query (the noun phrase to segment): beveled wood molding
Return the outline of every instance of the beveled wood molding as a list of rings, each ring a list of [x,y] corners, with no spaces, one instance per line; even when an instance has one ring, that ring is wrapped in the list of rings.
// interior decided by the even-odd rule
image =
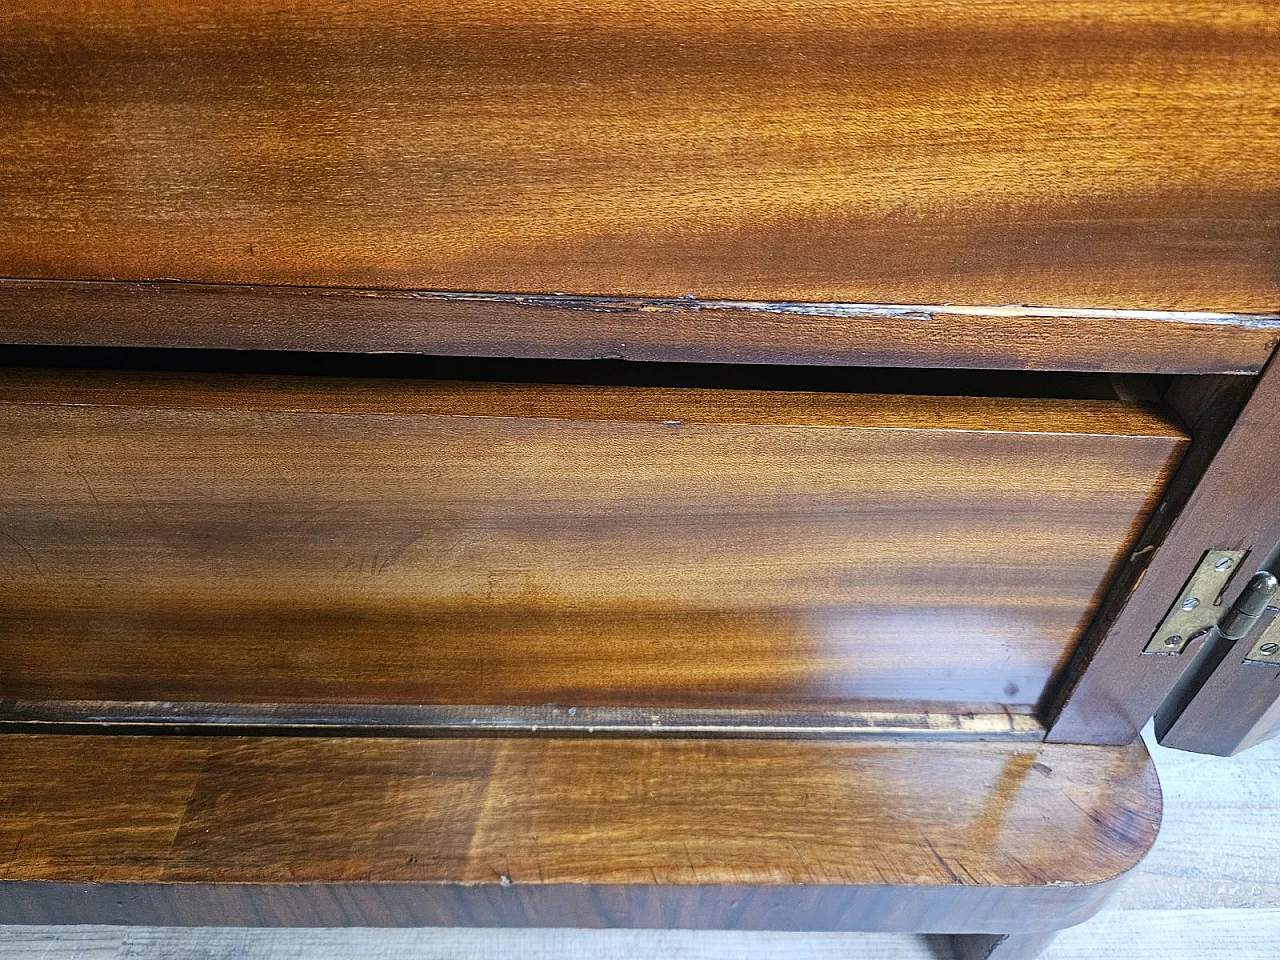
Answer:
[[[320,703],[214,703],[154,701],[33,701],[0,699],[0,732],[144,733],[433,737],[479,736],[668,737],[706,737],[760,739],[824,739],[957,741],[1041,741],[1045,731],[1035,716],[992,704],[899,704],[871,701],[838,711],[678,709],[583,706],[505,706]]]
[[[517,356],[535,359],[590,359],[1193,374],[1250,374],[1260,370],[1280,340],[1280,313],[1226,313],[1019,306],[822,303],[429,291],[203,283],[5,279],[0,281],[0,343],[35,345],[409,353],[451,356]]]

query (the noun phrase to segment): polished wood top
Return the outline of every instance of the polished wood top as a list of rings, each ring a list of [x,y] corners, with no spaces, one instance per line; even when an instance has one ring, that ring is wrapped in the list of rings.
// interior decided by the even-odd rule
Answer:
[[[941,912],[919,929],[972,929],[985,908],[1005,897],[1060,907],[1094,902],[1107,885],[1139,861],[1155,838],[1162,806],[1154,769],[1141,742],[1120,748],[991,743],[913,744],[621,739],[386,739],[64,736],[8,735],[0,738],[0,919],[23,914],[21,882],[65,882],[87,902],[97,902],[85,884],[126,884],[148,891],[109,888],[127,918],[151,909],[145,900],[183,896],[180,887],[224,884],[227,905],[257,904],[254,923],[297,919],[271,911],[272,895],[287,909],[305,896],[333,922],[369,921],[360,888],[389,897],[382,910],[416,890],[403,915],[373,922],[412,923],[432,896],[455,895],[453,921],[468,924],[499,918],[552,926],[629,925],[644,915],[640,898],[676,886],[692,897],[663,925],[704,926],[713,916],[698,906],[699,889],[714,903],[719,887],[736,892],[738,906],[715,916],[733,926],[905,929],[920,904],[908,901],[886,915],[886,901],[855,899],[897,885]],[[560,907],[529,918],[516,913],[520,898],[561,890]],[[787,916],[785,887],[810,906],[808,915]],[[1017,914],[1004,918],[1014,930],[1045,919]],[[826,916],[811,913],[823,896]]]
[[[924,304],[960,303],[1272,311],[1280,300],[1275,244],[1280,194],[1280,20],[1269,0],[1106,0],[955,2],[948,0],[585,0],[579,3],[307,0],[284,7],[264,0],[8,0],[0,27],[0,277],[132,279],[678,297]]]

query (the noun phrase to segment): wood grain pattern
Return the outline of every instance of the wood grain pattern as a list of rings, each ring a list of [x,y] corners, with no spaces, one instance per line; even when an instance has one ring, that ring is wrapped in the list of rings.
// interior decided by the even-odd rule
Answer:
[[[1065,660],[1115,562],[1140,527],[1185,444],[1181,432],[1161,414],[1128,402],[817,394],[13,371],[0,389],[0,492],[5,602],[0,624],[3,695],[11,699],[631,706],[834,709],[869,699],[1035,705],[1048,679]]]
[[[193,281],[829,302],[1011,304],[1274,312],[1278,301],[1280,19],[1271,0],[1084,0],[958,4],[945,0],[731,0],[708,5],[659,0],[589,0],[580,4],[307,0],[284,8],[262,1],[9,0],[0,32],[0,276]]]
[[[1160,831],[1155,845],[1098,915],[1059,934],[1045,954],[1045,960],[1099,960],[1100,956],[1121,956],[1128,960],[1201,960],[1227,955],[1234,960],[1272,960],[1280,934],[1280,865],[1273,853],[1280,836],[1274,812],[1280,802],[1280,741],[1271,741],[1231,760],[1211,759],[1160,747],[1147,736],[1165,799]],[[845,960],[950,960],[941,938],[897,934],[752,931],[516,929],[317,929],[39,926],[0,926],[0,953],[15,960],[172,960],[175,956],[222,960],[282,960],[304,956],[311,960],[403,960],[454,960],[464,956],[523,957],[532,960]]]
[[[1021,932],[1076,923],[1090,914],[1153,842],[1160,815],[1159,786],[1142,743],[1119,748],[968,743],[895,745],[695,740],[373,739],[0,736],[0,851],[0,919],[10,922],[168,923],[732,927],[752,929],[844,929],[991,932],[997,920]]]
[[[1201,374],[1242,374],[1260,371],[1280,340],[1280,316],[1016,307],[901,306],[533,295],[467,294],[393,290],[215,284],[0,280],[0,343],[41,345],[416,353],[440,356],[512,356],[525,358],[971,368]]]
[[[1241,549],[1251,551],[1241,569],[1252,571],[1280,544],[1280,491],[1271,452],[1280,448],[1280,362],[1273,360],[1258,380],[1251,396],[1175,517],[1159,517],[1138,551],[1131,554],[1096,622],[1092,626],[1046,713],[1051,741],[1121,743],[1136,737],[1200,652],[1200,642],[1192,642],[1180,656],[1142,656],[1142,650],[1206,549]],[[1227,610],[1250,578],[1236,575],[1221,599]]]

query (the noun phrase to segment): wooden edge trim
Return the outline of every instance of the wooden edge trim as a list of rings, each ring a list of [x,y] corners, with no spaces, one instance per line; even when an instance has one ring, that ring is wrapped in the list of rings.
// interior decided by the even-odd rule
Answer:
[[[484,293],[156,282],[0,279],[0,342],[11,344],[414,353],[451,356],[516,356],[534,359],[617,359],[659,361],[807,364],[1156,373],[1255,373],[1280,341],[1280,315],[1004,306],[768,302],[504,293]]]
[[[280,925],[476,925],[1004,932],[1065,926],[1087,918],[1150,849],[1157,835],[1163,802],[1154,764],[1142,743],[1117,748],[1004,744],[804,744],[650,741],[598,744],[564,740],[448,740],[30,736],[0,736],[5,761],[0,796],[6,810],[0,889],[0,922]]]
[[[1098,912],[1127,876],[1123,874],[1100,883],[1030,887],[950,886],[722,886],[560,884],[556,885],[401,883],[80,883],[45,881],[0,881],[0,923],[29,925],[80,924],[147,926],[325,927],[567,927],[598,929],[700,929],[853,932],[952,933],[1036,932],[1078,925]]]
[[[0,701],[0,732],[146,733],[434,737],[483,736],[709,737],[791,739],[888,739],[1042,741],[1045,731],[1035,716],[1007,711],[973,712],[951,704],[955,712],[873,710],[805,712],[692,709],[648,709],[620,707],[399,705],[377,704],[265,704],[138,701]]]
[[[1016,398],[979,396],[812,392],[685,387],[604,386],[368,378],[343,378],[241,373],[189,373],[80,369],[0,368],[0,405],[91,406],[186,410],[249,410],[276,413],[452,417],[643,423],[675,427],[693,425],[982,433],[1050,434],[1186,442],[1186,432],[1163,406],[1120,399]]]

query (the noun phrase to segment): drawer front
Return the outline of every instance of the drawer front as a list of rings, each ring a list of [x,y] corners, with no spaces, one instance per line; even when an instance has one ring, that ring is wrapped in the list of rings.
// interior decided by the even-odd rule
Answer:
[[[871,699],[999,704],[1030,711],[1080,635],[1112,571],[1151,509],[1186,441],[1162,415],[1123,401],[1032,400],[358,381],[212,376],[10,373],[0,387],[0,560],[5,598],[0,616],[0,696],[21,700],[157,701],[837,709]]]

